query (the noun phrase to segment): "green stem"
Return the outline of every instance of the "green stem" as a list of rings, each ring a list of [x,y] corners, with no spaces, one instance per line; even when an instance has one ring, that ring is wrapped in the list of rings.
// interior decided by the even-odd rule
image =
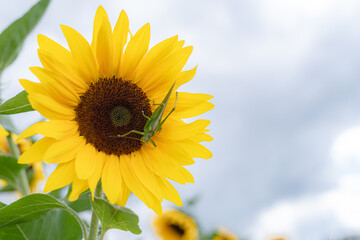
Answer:
[[[100,240],[103,240],[105,233],[105,231],[102,231],[100,238]]]
[[[2,70],[0,70],[0,104],[2,104],[2,98],[1,100],[2,92],[2,86],[1,82]]]
[[[80,227],[81,227],[84,238],[84,240],[88,240],[87,231],[83,221],[81,219],[78,215],[72,208],[68,207],[67,206],[67,211],[73,215],[76,219],[80,225]]]
[[[99,227],[99,219],[96,214],[94,210],[92,212],[92,216],[91,220],[89,236],[89,240],[96,240],[97,238],[98,231]],[[95,197],[97,197],[101,198],[102,196],[102,186],[99,184],[96,188],[95,193]],[[103,233],[102,236],[103,238]]]
[[[19,174],[19,190],[23,196],[29,195],[30,193],[30,188],[28,179],[26,174],[26,170],[24,169],[22,169]],[[14,142],[12,136],[11,138],[12,133],[10,131],[8,137],[7,135],[7,140],[9,148],[11,155],[17,159],[20,157],[20,153],[19,149]]]

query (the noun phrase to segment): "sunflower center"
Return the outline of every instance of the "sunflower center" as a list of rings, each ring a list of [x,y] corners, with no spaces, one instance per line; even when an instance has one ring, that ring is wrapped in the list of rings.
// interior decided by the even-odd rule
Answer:
[[[132,130],[143,132],[147,119],[143,116],[142,111],[147,116],[151,116],[152,113],[149,99],[143,91],[136,84],[114,77],[112,78],[100,78],[96,83],[92,83],[89,88],[80,98],[80,102],[75,109],[76,116],[75,119],[79,126],[80,135],[84,137],[88,143],[92,144],[98,151],[102,151],[109,155],[113,154],[119,156],[123,154],[128,154],[139,150],[143,143],[140,141],[141,135],[134,133],[121,137],[120,136],[125,134]]]
[[[169,224],[170,228],[178,234],[178,235],[183,236],[185,234],[185,230],[178,225],[176,224]]]
[[[118,106],[113,109],[112,109],[110,113],[110,117],[114,126],[120,127],[121,126],[125,126],[129,124],[132,116],[130,110],[123,106]]]

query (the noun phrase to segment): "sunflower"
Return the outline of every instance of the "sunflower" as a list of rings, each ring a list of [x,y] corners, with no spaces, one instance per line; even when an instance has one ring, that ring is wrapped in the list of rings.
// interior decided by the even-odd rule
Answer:
[[[198,230],[195,221],[190,217],[179,211],[175,210],[169,210],[156,217],[154,221],[154,227],[158,236],[165,240],[194,240],[198,239]]]
[[[237,240],[239,239],[235,236],[236,235],[232,233],[226,229],[222,228],[221,228],[217,230],[212,239],[213,240]]]
[[[27,173],[29,178],[30,186],[30,190],[32,193],[37,192],[37,187],[40,181],[45,179],[44,178],[43,170],[43,166],[42,162],[36,162],[29,164],[29,166],[26,170]],[[9,134],[6,130],[2,131],[1,130],[2,128],[0,124],[0,155],[3,154],[8,154],[10,153],[8,144],[6,136],[10,135]],[[32,143],[31,141],[24,139],[20,141],[17,143],[20,153],[22,153],[29,149],[31,147]],[[3,187],[7,185],[5,181],[0,180],[0,186],[4,186]],[[11,136],[14,140],[17,138],[17,135],[12,133]]]
[[[213,154],[199,142],[213,140],[205,132],[210,120],[200,120],[187,124],[182,119],[194,117],[213,108],[213,104],[207,101],[213,97],[206,94],[179,92],[175,110],[162,126],[162,130],[152,137],[157,146],[140,141],[141,134],[132,133],[124,137],[119,137],[133,130],[142,132],[147,121],[146,116],[150,116],[162,101],[172,85],[176,83],[174,91],[194,77],[197,68],[182,71],[192,51],[192,46],[184,47],[184,41],[179,41],[176,35],[157,44],[148,51],[150,38],[150,25],[146,24],[133,35],[129,31],[129,21],[126,13],[122,11],[114,28],[112,28],[105,10],[100,6],[97,10],[94,23],[93,39],[91,44],[81,35],[71,27],[61,25],[62,31],[68,43],[70,51],[43,35],[38,36],[39,48],[38,52],[43,68],[33,67],[29,69],[39,78],[40,83],[23,80],[19,81],[27,92],[32,107],[49,120],[37,123],[28,128],[19,136],[19,140],[35,134],[41,134],[45,136],[20,157],[19,163],[30,163],[43,160],[48,163],[58,163],[57,167],[48,179],[45,188],[45,193],[72,184],[72,191],[69,197],[70,201],[76,200],[81,193],[89,188],[93,194],[98,183],[101,178],[104,194],[111,203],[124,206],[131,192],[157,213],[162,213],[161,202],[166,199],[180,206],[182,202],[176,190],[168,181],[169,179],[182,184],[195,182],[192,176],[183,166],[193,164],[195,157],[209,159]],[[175,107],[176,95],[172,93],[164,111],[164,117]]]

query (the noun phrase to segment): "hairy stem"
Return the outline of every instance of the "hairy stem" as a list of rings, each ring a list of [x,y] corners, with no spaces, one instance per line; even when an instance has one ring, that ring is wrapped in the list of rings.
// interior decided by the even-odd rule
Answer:
[[[94,210],[93,209],[92,214],[90,228],[89,236],[89,240],[96,240],[99,228],[99,219],[96,214]],[[96,188],[95,193],[95,197],[97,197],[101,198],[102,196],[102,186],[99,184]]]

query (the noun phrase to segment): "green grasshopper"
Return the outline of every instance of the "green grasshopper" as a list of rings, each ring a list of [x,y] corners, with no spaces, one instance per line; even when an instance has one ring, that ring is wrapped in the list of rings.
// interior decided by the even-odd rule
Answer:
[[[154,102],[154,105],[159,105],[150,117],[146,116],[143,111],[142,113],[145,118],[147,118],[147,121],[144,127],[144,132],[141,132],[136,130],[132,130],[122,135],[118,135],[118,137],[125,137],[125,139],[128,134],[134,133],[142,135],[143,136],[139,139],[144,143],[150,142],[156,147],[157,147],[155,143],[152,138],[155,134],[161,130],[164,123],[170,115],[176,108],[176,105],[178,96],[178,92],[176,92],[176,96],[175,103],[174,107],[166,117],[162,120],[161,120],[165,109],[176,82],[171,86],[171,87],[163,100],[160,104],[155,104]]]

